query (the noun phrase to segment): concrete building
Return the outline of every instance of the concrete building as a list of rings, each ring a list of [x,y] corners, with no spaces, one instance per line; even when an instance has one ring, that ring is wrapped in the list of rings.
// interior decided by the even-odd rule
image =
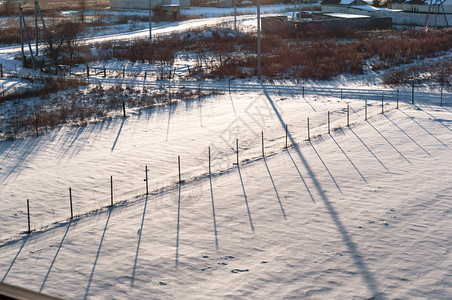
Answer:
[[[361,0],[343,0],[339,1],[335,0],[327,0],[322,3],[321,8],[322,13],[327,14],[334,13],[338,13],[360,15],[364,15],[379,18],[383,18],[387,17],[391,18],[394,25],[424,26],[437,27],[452,27],[452,14],[448,13],[434,16],[434,14],[425,12],[416,12],[374,7],[369,5]],[[452,0],[445,0],[450,1]]]

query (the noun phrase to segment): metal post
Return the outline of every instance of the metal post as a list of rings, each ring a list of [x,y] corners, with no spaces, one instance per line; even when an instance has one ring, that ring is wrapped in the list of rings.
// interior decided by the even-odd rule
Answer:
[[[304,99],[304,85],[302,88],[302,96]]]
[[[126,112],[125,103],[123,100],[123,117],[126,117]]]
[[[443,104],[443,85],[441,85],[440,98],[440,105],[442,108]]]
[[[412,81],[412,104],[414,104],[414,81]]]
[[[236,156],[237,162],[236,160],[237,167],[239,164],[239,150],[238,143],[238,139],[236,139]]]
[[[397,94],[396,105],[396,109],[399,109],[399,89],[397,89]]]
[[[148,168],[146,164],[145,169],[145,174],[146,190],[146,195],[150,194],[149,193],[148,186]]]
[[[307,125],[308,137],[308,141],[310,141],[310,131],[309,118],[307,118]]]
[[[178,165],[179,179],[179,184],[180,184],[182,183],[181,178],[181,167],[180,160],[180,156],[178,156]]]
[[[262,146],[262,157],[265,157],[264,146],[264,134],[262,130],[261,132]]]
[[[125,78],[125,66],[123,66],[123,78]]]
[[[349,120],[349,105],[347,105],[347,127],[350,127]]]
[[[208,153],[209,165],[209,174],[211,174],[211,149],[209,145],[208,149]]]
[[[257,52],[258,60],[257,73],[258,79],[261,79],[261,36],[260,12],[260,0],[257,0],[257,33],[258,37],[257,46]]]
[[[285,145],[286,145],[285,147],[287,150],[288,146],[288,126],[286,123],[285,128],[286,135],[285,140]]]
[[[328,110],[328,134],[332,133],[331,132],[330,121],[330,113]]]
[[[29,199],[27,199],[27,208],[28,224],[28,230],[27,232],[28,234],[31,233],[30,217],[29,201]]]
[[[367,121],[367,98],[365,101],[365,121]]]
[[[381,99],[381,113],[384,114],[384,94],[382,94]]]
[[[111,183],[111,206],[115,205],[114,204],[114,200],[113,197],[114,199],[113,190],[113,180],[112,175],[110,179]]]
[[[3,66],[4,65],[0,64],[0,77],[3,77]]]
[[[343,98],[343,90],[341,88],[341,101]]]
[[[70,187],[69,189],[70,205],[70,209],[71,215],[70,219],[73,219],[73,211],[72,196],[72,192]]]

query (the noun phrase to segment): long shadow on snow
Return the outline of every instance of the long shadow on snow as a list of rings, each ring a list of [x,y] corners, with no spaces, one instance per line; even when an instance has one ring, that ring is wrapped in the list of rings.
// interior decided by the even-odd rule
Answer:
[[[212,176],[213,175],[209,174],[209,178],[211,193],[212,210],[213,216],[213,221],[215,237],[215,242],[216,248],[218,251],[219,246],[218,245],[218,239],[217,232],[216,219],[215,208],[213,192]]]
[[[244,197],[248,215],[251,229],[254,233],[254,226],[253,224],[251,215],[249,207],[248,200],[245,189],[242,176],[241,173],[240,167],[241,166],[237,165],[238,172],[240,179],[243,192]]]
[[[308,161],[304,158],[298,146],[293,148],[298,155],[306,169],[317,191],[325,205],[333,221],[336,225],[342,237],[344,243],[347,247],[351,254],[356,266],[359,270],[368,288],[372,293],[374,299],[383,299],[384,295],[379,291],[377,282],[365,263],[362,255],[359,251],[357,246],[353,241],[351,236],[346,229],[339,217],[338,214],[326,195],[319,181],[316,177],[316,175],[310,167]],[[283,128],[285,128],[285,123],[264,86],[262,86],[264,93],[275,112]],[[290,133],[287,134],[294,146],[295,142]]]
[[[431,154],[419,144],[409,135],[399,126],[386,115],[383,116],[389,121],[396,127],[406,136],[416,145],[427,154],[430,156],[431,156]]]
[[[4,282],[12,268],[15,263],[16,260],[20,254],[26,243],[28,240],[29,236],[28,234],[25,238],[24,236],[23,242],[18,252],[14,258],[5,274],[1,281],[2,282]]]
[[[423,126],[417,121],[415,120],[413,116],[408,115],[407,113],[402,110],[398,110],[401,112],[410,119],[414,122],[421,128],[425,131],[431,136],[444,146],[447,148],[450,148],[445,144],[433,134]]]
[[[354,131],[352,128],[349,128],[350,130],[355,136],[365,147],[372,155],[383,167],[385,170],[389,171],[389,170],[383,163],[374,153],[364,142]]]
[[[365,178],[357,167],[346,153],[339,144],[334,138],[331,134],[331,138],[335,143],[344,155],[348,160],[353,167],[354,167],[357,172],[361,177],[363,180],[363,181],[367,183],[366,179]]]
[[[268,172],[271,182],[275,191],[276,197],[277,195],[278,202],[280,206],[284,219],[287,219],[282,202],[281,201],[279,194],[276,187],[271,173],[267,163],[267,160],[264,156],[263,161],[264,163]]]
[[[384,139],[394,150],[410,164],[413,164],[395,147],[374,125],[368,121],[366,122]]]
[[[53,267],[62,246],[69,230],[71,226],[72,221],[73,220],[69,221],[65,232],[64,233],[63,237],[59,245],[55,255],[48,270],[43,282],[40,288],[39,292],[43,292],[42,291],[44,288],[50,273]]]
[[[138,236],[138,241],[137,245],[136,254],[134,262],[133,273],[132,271],[131,287],[135,286],[134,285],[136,270],[138,259],[140,247],[142,234],[145,217],[148,200],[148,195],[146,195],[142,218],[141,225]]]
[[[325,168],[327,172],[336,186],[340,193],[342,193],[342,191],[338,185],[335,179],[331,173],[329,169],[326,165],[318,152],[310,140],[309,143],[318,157],[321,162]],[[311,196],[312,198],[312,195]]]
[[[111,215],[112,211],[115,208],[113,207],[109,207],[108,210],[108,215],[106,223],[104,229],[98,249],[91,273],[88,281],[88,285],[85,292],[84,299],[87,299],[91,283],[92,283],[95,270],[102,246],[105,235],[107,230]]]
[[[117,136],[115,140],[111,149],[111,152],[113,152],[115,148],[120,135],[123,127],[126,120],[126,117],[123,117],[122,120],[119,130],[117,134]]]

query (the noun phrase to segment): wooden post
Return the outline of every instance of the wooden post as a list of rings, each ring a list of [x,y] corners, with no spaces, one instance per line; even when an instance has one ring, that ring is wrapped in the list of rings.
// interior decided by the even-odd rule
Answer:
[[[265,157],[264,146],[264,133],[265,132],[261,131],[262,148],[262,155],[263,159]]]
[[[123,117],[126,117],[126,113],[125,102],[123,101],[122,105],[123,103]]]
[[[328,134],[331,134],[330,119],[330,113],[328,110]]]
[[[308,137],[308,141],[310,141],[310,129],[309,118],[307,118],[307,125]]]
[[[149,193],[148,186],[148,168],[146,164],[145,169],[145,174],[146,190],[146,195],[150,194]]]
[[[178,156],[178,165],[179,179],[179,184],[180,184],[182,183],[181,178],[181,167],[180,160],[180,156]]]
[[[111,175],[110,179],[111,185],[111,206],[115,205],[114,204],[114,200],[113,189],[113,179]]]
[[[349,105],[347,105],[347,127],[350,127],[349,118],[349,114],[350,108],[349,110]]]
[[[236,156],[237,162],[236,160],[237,167],[239,164],[239,152],[238,139],[236,139]]]
[[[367,121],[367,98],[365,101],[365,121]]]
[[[27,216],[28,220],[28,229],[27,233],[30,234],[31,232],[30,217],[29,201],[29,199],[27,199],[27,214],[28,218]]]
[[[382,94],[381,101],[381,113],[384,114],[384,94]]]
[[[209,167],[209,174],[211,174],[211,149],[209,145],[208,149],[208,153]]]
[[[72,192],[70,187],[69,186],[69,191],[70,205],[70,209],[71,215],[70,219],[73,219],[73,211],[72,196]]]
[[[285,147],[287,150],[288,146],[288,126],[286,123],[285,128],[285,134],[286,132],[285,139]]]

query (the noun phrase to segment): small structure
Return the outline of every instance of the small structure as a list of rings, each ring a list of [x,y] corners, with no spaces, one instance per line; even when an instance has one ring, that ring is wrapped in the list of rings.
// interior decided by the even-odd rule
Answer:
[[[110,0],[110,9],[140,9],[149,10],[149,2],[151,2],[151,9],[155,8],[159,6],[172,6],[177,5],[182,9],[189,8],[191,4],[190,0],[150,0],[152,1],[146,0]]]
[[[323,14],[335,13],[339,13],[359,15],[363,15],[382,18],[384,17],[388,17],[392,19],[393,24],[398,25],[421,26],[450,27],[452,23],[452,14],[445,13],[440,16],[433,17],[429,17],[432,13],[427,10],[427,12],[418,12],[411,11],[409,12],[400,10],[376,7],[372,6],[361,0],[325,0],[320,7]],[[395,3],[391,6],[394,7]],[[445,0],[448,1],[452,1],[452,0]]]

